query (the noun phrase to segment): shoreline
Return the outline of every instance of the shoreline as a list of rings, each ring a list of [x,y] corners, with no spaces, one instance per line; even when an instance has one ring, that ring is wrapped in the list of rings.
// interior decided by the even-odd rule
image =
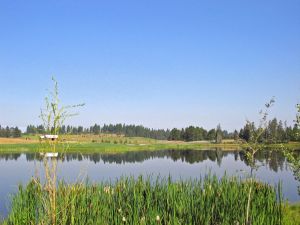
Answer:
[[[242,150],[247,147],[245,144],[231,143],[225,143],[219,144],[209,143],[187,142],[158,141],[154,143],[123,144],[117,143],[109,143],[87,142],[80,142],[74,143],[64,142],[58,144],[57,152],[84,153],[123,153],[133,151],[146,151],[173,150],[210,150],[233,151],[238,151]],[[0,153],[7,153],[11,152],[24,153],[30,152],[32,153],[43,152],[42,148],[39,142],[33,143],[11,143],[3,144],[0,139]],[[300,149],[300,143],[288,143],[286,144],[271,144],[263,146],[265,149],[276,150],[284,148],[296,149]],[[67,145],[67,150],[63,150],[63,146],[66,147]]]

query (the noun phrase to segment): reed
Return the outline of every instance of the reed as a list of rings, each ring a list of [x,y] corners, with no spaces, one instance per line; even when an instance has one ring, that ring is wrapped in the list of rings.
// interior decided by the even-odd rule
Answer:
[[[224,176],[220,180],[216,176],[208,175],[201,179],[184,181],[174,181],[170,178],[139,177],[135,179],[131,177],[124,177],[114,182],[104,182],[93,184],[89,182],[73,184],[59,183],[56,192],[56,219],[55,224],[138,224],[229,224],[246,224],[246,220],[251,224],[282,224],[282,211],[283,205],[280,197],[280,186],[276,189],[266,184]],[[29,224],[49,224],[53,222],[44,206],[44,196],[48,193],[38,181],[33,180],[26,187],[20,186],[19,191],[12,199],[11,211],[4,224],[8,225]],[[247,216],[248,193],[251,187],[252,193],[249,218]]]

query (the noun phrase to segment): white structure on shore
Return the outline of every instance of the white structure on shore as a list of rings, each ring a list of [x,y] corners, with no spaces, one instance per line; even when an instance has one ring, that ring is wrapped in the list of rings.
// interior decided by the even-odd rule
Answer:
[[[48,152],[50,153],[40,153],[41,156],[45,156],[47,158],[54,158],[58,157],[58,153],[54,153]]]
[[[54,141],[58,139],[58,135],[42,135],[41,137],[40,135],[40,140],[49,140]],[[41,151],[40,155],[45,157],[48,158],[54,158],[58,157],[58,153],[57,152],[53,152],[43,153]]]
[[[54,141],[54,140],[58,139],[58,135],[44,135],[40,136],[40,139],[46,139]]]

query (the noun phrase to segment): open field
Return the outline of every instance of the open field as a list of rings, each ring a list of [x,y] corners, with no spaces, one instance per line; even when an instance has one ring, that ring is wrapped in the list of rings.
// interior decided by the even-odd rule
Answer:
[[[38,139],[33,139],[17,138],[5,138],[1,137],[0,140],[0,144],[23,144],[38,143]]]
[[[58,144],[58,146],[62,145],[66,147],[68,152],[97,152],[114,153],[131,151],[154,150],[179,149],[191,149],[198,150],[219,149],[224,151],[229,150],[238,150],[244,148],[244,144],[236,143],[232,140],[226,140],[220,144],[211,143],[207,141],[188,142],[178,141],[169,141],[138,137],[126,137],[122,135],[100,134],[102,135],[67,135],[61,136],[61,142],[64,144]],[[25,136],[21,138],[0,138],[0,152],[39,152],[41,149],[38,136]],[[283,144],[283,146],[294,149],[300,149],[300,142],[292,142],[287,144]],[[273,144],[268,146],[269,148],[276,149],[281,148],[282,144]],[[58,147],[58,151],[62,151],[63,148]]]

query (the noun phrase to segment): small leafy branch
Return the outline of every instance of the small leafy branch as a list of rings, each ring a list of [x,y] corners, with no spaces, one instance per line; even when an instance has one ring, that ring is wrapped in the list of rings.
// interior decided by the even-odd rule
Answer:
[[[78,113],[69,113],[70,110],[79,107],[84,106],[84,104],[61,106],[59,96],[58,83],[52,76],[52,81],[54,82],[54,86],[53,91],[49,91],[49,96],[45,97],[45,107],[41,111],[40,117],[43,122],[45,129],[47,134],[55,135],[59,135],[62,126],[67,119],[73,116],[78,115]],[[44,206],[46,211],[48,215],[49,221],[46,221],[46,224],[50,224],[54,225],[57,224],[56,217],[57,213],[56,200],[57,190],[56,192],[57,178],[57,169],[58,159],[55,157],[50,158],[52,159],[47,158],[46,154],[44,154],[43,161],[45,173],[45,183],[44,188],[48,194],[44,200],[45,204]],[[55,140],[57,141],[52,141],[46,138],[45,142],[41,142],[41,152],[56,152],[56,148],[57,144],[62,144],[61,139]],[[64,152],[67,146],[62,145],[62,152]]]
[[[293,170],[295,179],[299,181],[300,183],[300,157],[299,153],[297,154],[294,149],[289,149],[282,146],[284,154],[288,161],[290,165],[292,170]],[[296,107],[297,111],[296,118],[295,122],[298,128],[300,125],[300,104],[297,104]],[[300,186],[298,186],[298,192],[300,196]],[[300,134],[299,132],[295,135],[299,136]]]
[[[297,104],[296,107],[297,109],[296,122],[299,127],[300,123],[300,104]]]
[[[254,123],[247,120],[247,124],[246,124],[250,129],[250,137],[248,141],[242,139],[242,141],[246,146],[245,154],[251,168],[251,172],[249,182],[249,187],[247,200],[246,217],[246,225],[251,224],[250,218],[251,198],[252,200],[253,185],[254,181],[253,174],[253,170],[258,168],[258,167],[255,162],[255,154],[259,151],[263,149],[264,149],[264,145],[261,144],[260,141],[262,137],[266,130],[268,121],[267,122],[267,118],[269,114],[269,110],[273,105],[275,102],[275,100],[273,96],[270,101],[265,104],[265,109],[259,112],[260,116],[259,125],[257,129],[256,130],[255,125]]]
[[[61,128],[65,121],[69,118],[78,115],[78,113],[70,113],[69,110],[79,107],[81,107],[85,105],[85,104],[70,105],[64,106],[60,106],[59,92],[58,87],[58,82],[54,79],[56,78],[52,77],[52,81],[54,82],[54,90],[49,92],[49,96],[45,97],[45,108],[41,109],[41,112],[40,117],[43,122],[46,132],[50,134],[50,133],[55,135],[59,134]]]
[[[270,108],[274,105],[275,101],[274,97],[272,97],[269,102],[268,101],[265,105],[265,109],[260,111],[259,113],[260,117],[259,124],[258,128],[256,128],[254,123],[247,120],[247,124],[246,124],[250,129],[250,136],[249,141],[243,140],[242,141],[246,146],[246,152],[245,150],[246,157],[249,162],[252,169],[258,167],[255,163],[255,154],[260,150],[265,149],[265,145],[260,141],[262,140],[267,128],[268,122],[267,118],[268,118]]]

